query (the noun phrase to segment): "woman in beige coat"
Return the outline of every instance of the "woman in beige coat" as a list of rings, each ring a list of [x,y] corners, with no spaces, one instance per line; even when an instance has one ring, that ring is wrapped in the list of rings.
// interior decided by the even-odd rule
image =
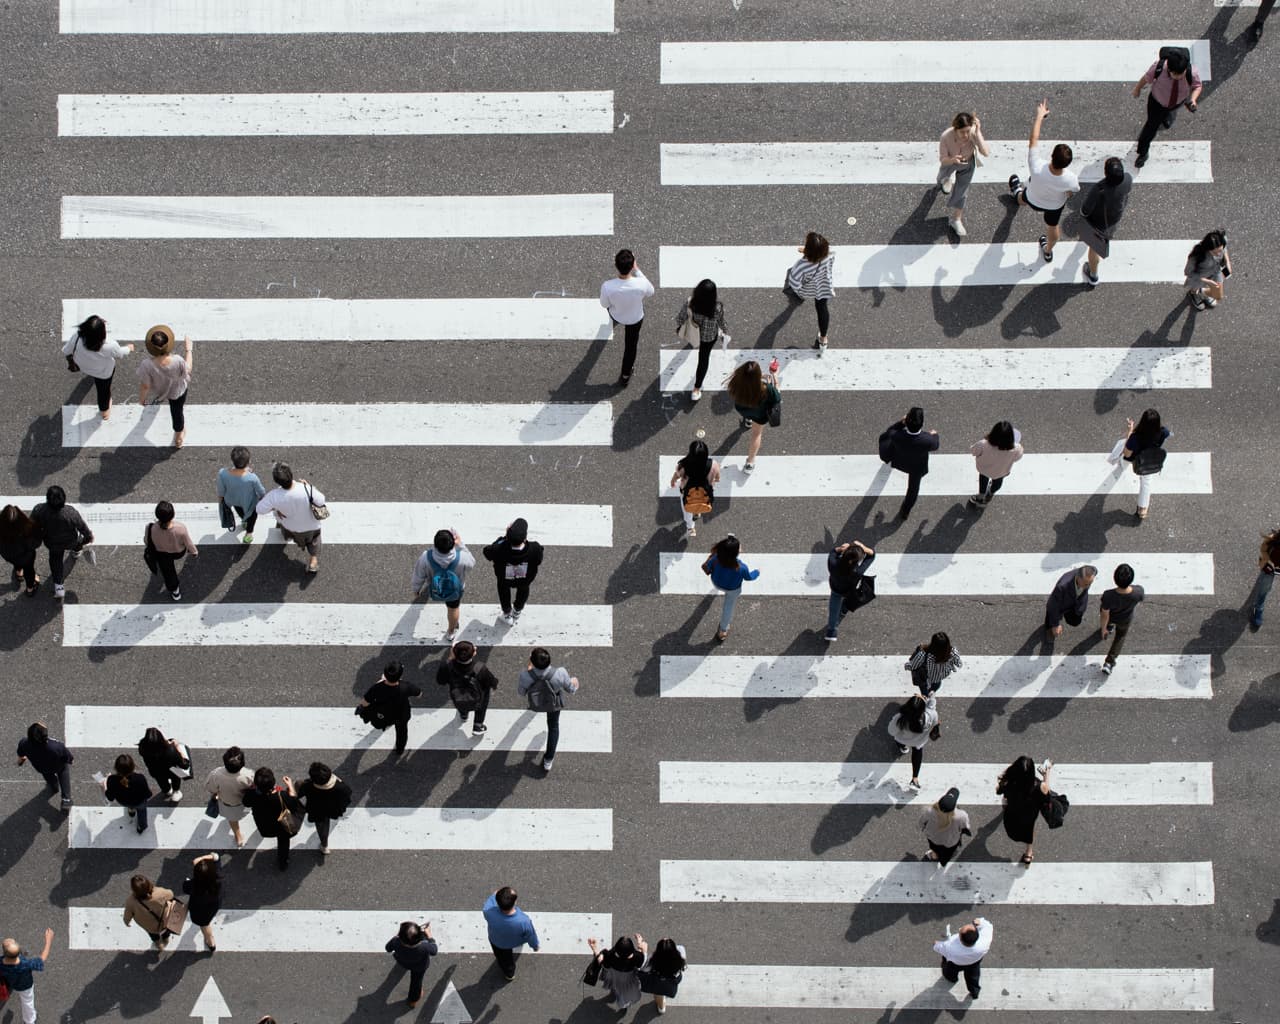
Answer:
[[[1020,459],[1024,453],[1020,433],[1007,421],[999,421],[983,439],[978,441],[970,449],[975,458],[978,475],[978,493],[967,500],[969,504],[980,509],[985,507],[1001,487],[1004,480],[1009,474],[1014,463]]]
[[[124,905],[123,918],[125,924],[129,925],[135,921],[151,936],[153,951],[163,951],[173,933],[165,929],[163,922],[166,905],[175,898],[173,891],[156,885],[144,875],[136,874],[130,879],[131,892]]]

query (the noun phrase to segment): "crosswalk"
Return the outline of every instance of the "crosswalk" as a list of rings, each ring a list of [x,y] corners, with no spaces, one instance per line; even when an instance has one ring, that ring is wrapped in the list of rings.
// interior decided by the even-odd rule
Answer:
[[[361,139],[494,140],[511,162],[498,191],[469,183],[354,196],[340,179],[291,195],[269,179],[254,194],[203,194],[195,178],[166,194],[69,182],[60,204],[64,242],[204,240],[563,240],[603,252],[630,241],[609,181],[575,173],[584,161],[572,141],[620,133],[628,121],[610,81],[531,67],[510,78],[423,73],[423,91],[316,92],[208,91],[57,94],[56,135],[69,140],[160,139],[175,152],[205,140]],[[656,811],[688,807],[718,840],[704,860],[668,841],[646,886],[674,911],[673,928],[705,929],[715,907],[764,905],[778,916],[864,903],[953,908],[1107,907],[1129,915],[1202,911],[1218,898],[1210,860],[1041,860],[1034,870],[994,861],[748,860],[741,835],[769,825],[768,808],[873,807],[914,817],[938,795],[912,788],[906,762],[836,761],[743,733],[740,760],[672,760],[659,734],[643,753],[657,766]],[[323,358],[344,343],[480,342],[486,360],[548,342],[574,362],[614,333],[589,284],[525,297],[501,286],[504,256],[494,257],[482,293],[328,298],[331,285],[170,291],[142,280],[68,287],[58,326],[64,338],[90,313],[105,317],[116,339],[135,342],[160,321],[223,354],[263,341]],[[779,359],[787,393],[876,391],[1068,396],[1131,390],[1205,392],[1213,387],[1213,354],[1207,345],[1142,344],[1103,322],[1084,345],[1004,347],[874,347],[874,332],[822,352],[779,348],[714,351],[704,389],[716,393],[741,359]],[[1131,82],[1170,39],[672,41],[661,41],[658,83],[670,102],[705,87],[786,85]],[[663,289],[685,291],[709,276],[725,291],[777,290],[796,255],[793,242],[722,217],[724,190],[753,187],[762,204],[796,186],[927,186],[935,178],[937,141],[866,137],[848,139],[655,142],[657,185],[704,201],[718,226],[709,234],[663,229],[650,275]],[[233,381],[202,375],[187,409],[187,449],[350,447],[376,457],[417,458],[434,450],[612,449],[626,400],[495,402],[432,401],[235,403]],[[60,32],[70,36],[205,37],[438,33],[564,36],[563,45],[584,46],[618,33],[614,1],[412,0],[59,0]],[[276,649],[444,648],[445,609],[379,594],[365,601],[85,601],[63,607],[59,643],[77,649]],[[358,805],[333,829],[335,860],[418,850],[518,856],[532,866],[560,852],[613,853],[634,824],[603,787],[595,799],[550,797],[547,806],[453,806]],[[733,963],[741,943],[706,941],[674,1002],[693,1010],[962,1010],[969,1004],[919,960],[891,967],[853,946],[831,965],[817,935],[778,965]],[[1215,557],[1190,542],[1133,550],[1023,551],[1002,540],[983,552],[879,551],[874,571],[882,597],[1043,599],[1062,571],[1093,561],[1106,579],[1119,561],[1134,564],[1151,600],[1213,596]],[[270,751],[388,751],[394,737],[366,726],[334,697],[316,694],[313,705],[67,705],[64,736],[83,751],[130,750],[150,722],[205,753],[234,744]],[[1132,652],[1112,677],[1101,674],[1101,655],[1012,655],[1004,636],[984,637],[939,694],[942,701],[1142,701],[1172,712],[1215,695],[1209,655]],[[657,654],[658,704],[692,717],[736,701],[893,700],[907,689],[902,654],[782,655],[763,646],[732,654]],[[433,480],[428,500],[332,501],[326,544],[424,546],[442,524],[454,527],[475,547],[524,515],[539,542],[599,560],[597,549],[626,550],[610,503],[523,503],[460,493]],[[1162,965],[1099,945],[1078,968],[1045,968],[1010,949],[984,970],[983,1009],[1009,1013],[1213,1011],[1213,971],[1197,961]],[[882,238],[834,239],[837,289],[1078,289],[1085,247],[1067,237],[1046,265],[1026,224],[1025,241],[887,245]],[[430,918],[444,955],[489,954],[482,918],[473,909],[368,908],[223,909],[216,922],[221,953],[379,955],[401,920]],[[1141,746],[1053,769],[1075,806],[1111,813],[1158,807],[1172,817],[1214,806],[1214,763],[1194,760],[1148,761]],[[726,455],[716,498],[896,498],[906,481],[869,454],[818,454],[796,445],[762,455],[749,476],[740,455]],[[1055,446],[1031,442],[997,503],[1011,512],[1028,496],[1075,508],[1085,496],[1133,496],[1138,478],[1103,462],[1111,428]],[[94,855],[235,849],[228,827],[192,806],[158,806],[143,835],[115,808],[75,806],[68,819],[67,847]],[[610,652],[616,642],[611,605],[531,603],[513,627],[493,603],[466,600],[460,638],[522,654],[535,644]],[[414,708],[409,751],[538,755],[547,741],[545,715],[494,707],[480,737],[449,708]],[[171,447],[168,410],[120,403],[104,423],[90,404],[61,408],[62,446],[70,453]],[[1189,227],[1158,219],[1157,236],[1116,238],[1102,278],[1107,289],[1181,285]],[[827,596],[826,557],[804,540],[760,553],[746,536],[744,560],[762,572],[747,593],[767,601]],[[559,750],[582,755],[602,778],[611,754],[632,758],[631,703],[611,691],[601,710],[564,711]],[[581,956],[586,936],[613,936],[614,908],[587,885],[581,906],[531,907],[548,956]],[[1218,183],[1211,140],[1164,137],[1154,144],[1137,193]],[[122,924],[119,910],[79,899],[69,908],[72,950],[141,951],[147,936]],[[104,548],[136,549],[152,508],[142,487],[132,500],[77,503]],[[714,594],[695,551],[646,552],[664,606]],[[960,787],[966,807],[994,810],[1002,761],[928,763],[927,777]],[[1172,450],[1159,480],[1161,495],[1214,495],[1213,452]],[[548,193],[523,192],[516,150],[522,136],[556,136],[565,154]],[[1026,167],[1022,125],[1006,125],[975,177],[975,194],[1003,195],[1006,176]],[[971,495],[977,474],[964,448],[934,456],[922,500]],[[694,352],[666,347],[636,371],[666,394],[692,389]],[[1133,141],[1107,132],[1071,142],[1083,182],[1097,181],[1107,155],[1133,157]],[[176,503],[198,545],[237,545],[209,501]],[[675,455],[657,456],[658,499],[671,505]],[[1185,39],[1203,79],[1213,76],[1209,40]],[[283,535],[263,522],[254,543],[281,546]],[[199,937],[189,928],[172,947],[196,951]],[[314,851],[319,840],[307,825],[294,845]],[[251,853],[272,847],[248,829]]]

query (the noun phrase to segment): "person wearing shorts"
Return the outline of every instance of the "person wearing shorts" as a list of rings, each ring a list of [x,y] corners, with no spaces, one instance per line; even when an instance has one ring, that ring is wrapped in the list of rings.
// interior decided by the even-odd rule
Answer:
[[[1046,101],[1042,100],[1037,106],[1029,138],[1028,153],[1029,178],[1024,184],[1016,173],[1009,178],[1009,188],[1018,204],[1028,206],[1042,213],[1047,231],[1038,239],[1042,258],[1047,263],[1053,261],[1053,250],[1060,237],[1059,220],[1068,200],[1079,188],[1079,181],[1075,173],[1068,170],[1073,158],[1072,149],[1063,142],[1055,145],[1048,161],[1039,153],[1040,133],[1043,122],[1050,112]]]

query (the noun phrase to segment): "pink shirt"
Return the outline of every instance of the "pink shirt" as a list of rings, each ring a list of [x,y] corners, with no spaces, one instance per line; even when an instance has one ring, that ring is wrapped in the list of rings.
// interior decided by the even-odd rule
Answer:
[[[966,137],[962,137],[953,126],[942,133],[939,144],[939,155],[940,163],[945,163],[956,157],[962,157],[968,160],[972,159],[977,142],[975,133],[971,130]]]
[[[1175,108],[1186,101],[1193,90],[1201,88],[1201,78],[1193,65],[1182,78],[1174,78],[1166,68],[1156,78],[1157,61],[1150,66],[1142,80],[1151,86],[1151,97],[1168,109]]]
[[[192,539],[186,526],[180,522],[173,520],[167,529],[163,527],[158,523],[153,523],[148,526],[152,543],[157,550],[169,554],[177,554],[183,552],[198,556],[198,550]],[[144,529],[144,544],[146,534]]]

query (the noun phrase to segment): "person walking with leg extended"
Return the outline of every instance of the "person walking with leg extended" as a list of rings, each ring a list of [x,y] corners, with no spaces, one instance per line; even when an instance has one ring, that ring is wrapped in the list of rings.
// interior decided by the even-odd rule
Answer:
[[[1037,775],[1037,767],[1029,756],[1023,755],[1016,759],[999,777],[995,792],[1002,797],[1002,822],[1008,837],[1015,842],[1025,844],[1025,850],[1020,860],[1022,864],[1030,866],[1034,859],[1034,831],[1049,792],[1049,774],[1054,764],[1046,758]]]
[[[834,296],[833,279],[834,255],[826,238],[817,232],[811,231],[806,234],[803,244],[797,250],[801,257],[788,271],[783,291],[791,301],[798,303],[808,299],[813,299],[818,323],[818,335],[812,347],[821,354],[827,349],[830,320],[828,303]]]
[[[109,420],[111,412],[113,378],[119,361],[136,350],[133,344],[123,346],[106,338],[106,321],[95,315],[84,319],[62,347],[62,353],[67,359],[67,370],[82,372],[94,382],[97,404],[101,418],[105,421]]]
[[[1097,574],[1096,566],[1086,565],[1069,571],[1060,576],[1047,600],[1044,626],[1046,633],[1046,641],[1050,643],[1063,632],[1063,621],[1072,626],[1079,626],[1087,609],[1088,591]]]
[[[940,441],[936,430],[923,431],[924,411],[922,407],[912,407],[902,419],[892,424],[879,437],[879,451],[881,460],[907,475],[908,479],[907,489],[897,517],[902,521],[906,521],[918,498],[920,483],[929,470],[929,454],[939,448]]]
[[[985,437],[972,445],[970,451],[974,455],[978,479],[978,492],[968,499],[968,504],[981,509],[988,505],[1002,486],[1012,467],[1024,454],[1020,432],[1007,421],[999,421]]]
[[[624,352],[620,375],[616,383],[617,387],[626,387],[631,378],[637,353],[639,337],[644,317],[643,301],[655,293],[654,287],[641,271],[631,250],[622,248],[615,256],[616,277],[605,281],[600,290],[600,303],[608,312],[613,323],[624,327]]]
[[[173,601],[179,601],[182,595],[175,563],[187,554],[197,557],[199,552],[185,524],[175,520],[175,508],[169,501],[160,501],[155,507],[155,522],[147,525],[144,531],[144,544],[158,569],[165,587]]]
[[[1193,113],[1198,109],[1198,100],[1203,87],[1200,75],[1191,63],[1189,50],[1184,47],[1170,46],[1161,48],[1157,59],[1133,87],[1132,94],[1135,99],[1140,98],[1145,87],[1150,86],[1150,93],[1147,100],[1147,117],[1138,137],[1135,167],[1141,169],[1148,159],[1151,142],[1161,128],[1169,129],[1173,125],[1178,108],[1184,106]]]
[[[751,431],[747,459],[742,469],[748,474],[755,469],[755,460],[762,442],[764,427],[772,422],[776,408],[782,404],[775,365],[766,376],[757,361],[749,360],[737,366],[726,382],[726,390],[734,404],[735,410],[742,417],[741,426]]]
[[[25,739],[19,741],[17,748],[17,764],[21,766],[29,761],[34,769],[42,775],[51,793],[61,792],[61,808],[65,813],[73,804],[71,793],[70,766],[74,761],[74,755],[63,743],[50,737],[46,724],[36,721],[28,727]]]
[[[193,347],[189,337],[184,337],[184,356],[173,355],[175,339],[172,329],[164,325],[157,325],[147,332],[145,343],[149,357],[140,363],[137,375],[140,384],[139,405],[147,406],[149,398],[152,404],[168,402],[173,432],[173,447],[183,448],[185,436],[185,404],[193,371]]]
[[[518,694],[527,698],[529,709],[536,713],[546,713],[547,741],[541,766],[547,774],[552,770],[559,739],[559,722],[565,696],[579,691],[580,683],[576,676],[571,676],[566,668],[562,666],[553,668],[551,656],[545,648],[537,647],[532,650],[526,669],[518,677],[517,690]]]
[[[947,196],[948,227],[959,239],[967,236],[963,218],[966,196],[976,168],[978,154],[986,158],[991,153],[982,132],[980,120],[975,113],[961,112],[955,115],[949,128],[941,135],[939,145],[939,166],[937,184],[942,193]]]
[[[1115,226],[1122,218],[1134,180],[1125,170],[1122,160],[1112,155],[1104,161],[1104,178],[1093,186],[1081,206],[1081,213],[1084,219],[1080,238],[1087,244],[1088,252],[1083,274],[1087,285],[1093,289],[1099,282],[1099,261],[1109,256],[1109,245]]]
[[[246,841],[239,825],[247,813],[243,798],[245,793],[254,786],[253,774],[246,768],[244,752],[237,746],[231,746],[222,754],[222,764],[208,774],[205,785],[206,791],[212,795],[205,813],[210,817],[222,816],[227,821],[237,847],[242,848]]]
[[[211,953],[216,951],[216,939],[212,927],[212,920],[221,909],[223,877],[218,854],[208,853],[194,858],[191,875],[182,882],[182,892],[188,896],[188,917],[191,923],[200,928],[206,949]]]
[[[867,602],[859,600],[859,582],[874,561],[875,551],[858,540],[837,546],[828,554],[827,563],[829,582],[828,616],[823,639],[829,643],[838,640],[837,626],[851,608]]]
[[[1162,422],[1159,412],[1152,407],[1143,412],[1136,425],[1132,419],[1127,419],[1127,436],[1116,442],[1107,460],[1119,470],[1123,461],[1130,463],[1135,474],[1139,476],[1139,490],[1135,515],[1139,521],[1147,517],[1151,501],[1152,479],[1162,469],[1167,453],[1162,445],[1173,433]]]
[[[940,720],[936,705],[936,698],[931,694],[927,699],[915,694],[902,704],[888,725],[888,733],[897,745],[899,753],[910,752],[912,773],[909,785],[918,790],[921,786],[919,776],[923,759],[923,748],[932,740],[940,737]]]
[[[431,933],[429,922],[420,925],[411,921],[401,922],[397,934],[384,945],[386,952],[391,953],[396,964],[408,972],[411,981],[406,1001],[409,1008],[415,1008],[422,998],[424,977],[432,957],[438,954],[438,947]]]
[[[158,727],[148,727],[137,745],[137,750],[152,778],[156,781],[160,794],[174,804],[182,800],[182,781],[191,778],[192,763],[189,748],[174,739],[166,738]]]
[[[654,994],[655,1009],[659,1015],[665,1014],[667,1009],[666,1002],[667,998],[675,998],[687,963],[687,951],[683,945],[678,945],[671,937],[664,937],[655,944],[647,965],[640,971],[640,983],[642,992]]]
[[[693,344],[696,338],[698,352],[693,390],[690,397],[695,402],[700,400],[711,353],[718,340],[727,343],[728,337],[724,314],[723,304],[719,301],[715,281],[704,279],[698,283],[688,301],[681,307],[676,316],[676,336]]]
[[[724,593],[724,602],[716,638],[717,642],[723,642],[728,636],[735,608],[741,593],[743,581],[753,581],[759,577],[760,570],[751,570],[739,557],[741,544],[732,533],[713,546],[709,556],[702,566],[702,571],[711,578],[713,585]]]
[[[295,477],[288,463],[276,462],[272,469],[272,477],[276,486],[257,503],[255,510],[258,515],[273,514],[286,542],[293,541],[310,555],[307,573],[318,573],[318,557],[322,546],[321,523],[329,515],[324,494],[304,479]]]
[[[129,927],[135,920],[152,939],[152,952],[163,952],[174,932],[167,927],[166,918],[170,905],[176,898],[172,890],[157,885],[145,875],[135,873],[130,880],[130,894],[126,899],[123,910],[124,924]]]
[[[1260,41],[1264,31],[1265,23],[1275,5],[1276,0],[1261,0],[1257,14],[1249,29],[1249,37],[1250,45],[1255,45]]]
[[[486,901],[482,912],[487,924],[488,937],[494,957],[508,982],[513,980],[516,972],[516,951],[526,943],[535,953],[540,949],[540,942],[532,921],[517,905],[518,894],[512,887],[504,886],[490,895]]]
[[[346,813],[352,801],[352,792],[350,786],[337,776],[328,765],[314,761],[308,768],[308,778],[298,786],[297,795],[305,806],[307,819],[314,825],[320,844],[321,858],[329,854],[329,841],[332,823]]]
[[[957,810],[959,790],[953,786],[922,814],[919,827],[924,832],[929,849],[923,856],[923,860],[936,862],[943,866],[949,863],[958,853],[964,836],[972,836],[969,816],[964,810]]]
[[[254,787],[244,792],[244,801],[253,815],[255,825],[263,838],[275,838],[277,842],[277,867],[282,871],[287,868],[290,856],[290,842],[300,829],[304,809],[298,798],[292,779],[287,775],[282,776],[282,785],[277,785],[275,775],[269,767],[258,768],[254,774]]]
[[[1028,206],[1042,213],[1046,228],[1039,240],[1041,255],[1046,263],[1053,261],[1053,250],[1060,237],[1060,218],[1067,201],[1080,188],[1076,174],[1068,169],[1073,159],[1072,149],[1063,142],[1055,145],[1047,162],[1039,152],[1041,126],[1050,112],[1045,99],[1038,104],[1029,137],[1028,154],[1029,176],[1025,186],[1017,174],[1009,176],[1008,186],[1018,204]]]
[[[447,655],[438,668],[436,679],[438,685],[446,687],[450,699],[464,724],[474,711],[472,736],[481,736],[487,729],[485,720],[492,693],[498,686],[498,680],[483,662],[476,662],[477,648],[471,641],[462,640],[455,642]]]
[[[40,580],[35,569],[35,561],[41,540],[39,528],[29,516],[16,505],[6,505],[0,512],[0,556],[13,566],[12,578],[15,583],[24,584],[26,596],[32,597],[36,594]]]
[[[1102,671],[1106,676],[1112,673],[1130,627],[1137,605],[1143,601],[1145,595],[1144,588],[1133,583],[1135,572],[1129,564],[1121,563],[1114,572],[1115,588],[1104,591],[1100,603],[1100,630],[1103,641],[1115,634],[1102,666]]]
[[[1210,231],[1190,252],[1184,270],[1185,276],[1184,287],[1194,308],[1200,311],[1215,308],[1225,297],[1225,278],[1231,276],[1232,270],[1226,235],[1222,230]]]
[[[987,919],[978,916],[972,922],[962,925],[958,932],[953,935],[948,925],[946,938],[935,943],[932,949],[942,957],[941,971],[944,978],[952,984],[957,982],[962,971],[970,998],[976,1000],[980,995],[981,962],[990,949],[995,929]]]
[[[1264,605],[1274,583],[1274,576],[1280,569],[1280,528],[1269,533],[1263,533],[1258,559],[1259,573],[1251,596],[1252,606],[1250,620],[1251,630],[1256,631],[1262,626]]]
[[[92,544],[94,539],[92,532],[76,509],[67,504],[65,491],[59,485],[52,485],[47,489],[45,502],[35,505],[30,515],[40,532],[49,557],[50,570],[54,585],[54,597],[62,600],[65,596],[65,580],[64,557],[68,552],[72,558],[78,558],[87,545]],[[91,550],[85,553],[91,564],[95,559]]]
[[[134,759],[128,754],[121,754],[115,759],[113,773],[102,781],[102,788],[107,800],[125,807],[128,817],[136,820],[136,831],[140,834],[146,830],[148,823],[148,813],[147,802],[152,795],[152,791],[144,775],[136,771]]]
[[[222,513],[224,527],[234,531],[235,516],[239,515],[244,530],[243,543],[248,544],[252,542],[258,514],[257,505],[266,496],[265,488],[250,466],[250,451],[246,447],[236,446],[231,451],[232,468],[220,468],[217,478],[217,493],[219,501],[226,511]]]
[[[671,487],[680,489],[682,514],[686,528],[685,539],[697,537],[696,521],[702,516],[710,513],[714,503],[714,485],[720,481],[721,471],[720,463],[711,458],[706,443],[699,438],[690,443],[686,456],[680,459],[670,482]]]
[[[528,601],[530,586],[536,577],[544,556],[543,546],[537,542],[528,540],[528,522],[518,517],[509,524],[504,535],[482,548],[482,556],[492,563],[495,571],[498,596],[504,622],[508,625],[515,625]]]
[[[356,709],[356,713],[367,723],[384,730],[389,726],[394,726],[395,734],[394,756],[400,756],[406,749],[408,725],[412,715],[410,700],[421,695],[422,691],[417,685],[403,681],[404,665],[394,660],[387,663],[379,680],[367,690]]]
[[[926,698],[939,690],[944,680],[963,665],[959,653],[953,646],[946,632],[939,631],[934,633],[928,643],[918,644],[903,668],[911,673],[912,683],[919,689],[922,696]]]
[[[460,629],[460,607],[465,589],[466,572],[475,566],[475,558],[462,542],[460,535],[453,529],[441,529],[435,534],[432,547],[425,550],[416,562],[411,578],[411,588],[415,597],[427,593],[428,599],[445,603],[447,623],[444,641],[452,645]]]
[[[630,936],[621,936],[611,948],[601,949],[605,939],[588,938],[587,943],[599,968],[599,982],[608,992],[607,1004],[620,1011],[625,1010],[640,999],[642,993],[638,973],[648,960],[648,944],[637,932],[633,940]]]
[[[19,945],[14,938],[3,939],[3,956],[0,960],[0,978],[19,999],[23,1024],[36,1024],[37,1016],[34,995],[34,972],[43,972],[51,952],[54,935],[53,929],[46,928],[44,934],[44,946],[39,957],[28,957],[23,954]]]

